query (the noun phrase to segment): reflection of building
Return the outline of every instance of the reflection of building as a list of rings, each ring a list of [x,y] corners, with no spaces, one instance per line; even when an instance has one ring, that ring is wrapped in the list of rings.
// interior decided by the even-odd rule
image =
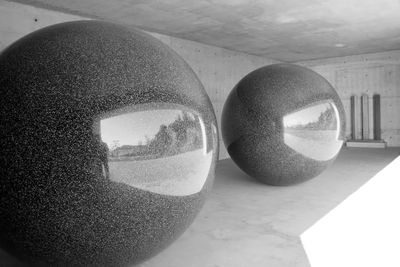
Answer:
[[[139,145],[135,146],[129,145],[124,145],[114,149],[109,152],[109,157],[110,155],[111,159],[127,157],[135,157],[147,155],[149,154],[149,147],[146,145]]]
[[[125,145],[118,147],[111,151],[110,152],[110,156],[113,157],[118,157],[127,156],[133,152],[134,150],[134,146],[128,145]]]

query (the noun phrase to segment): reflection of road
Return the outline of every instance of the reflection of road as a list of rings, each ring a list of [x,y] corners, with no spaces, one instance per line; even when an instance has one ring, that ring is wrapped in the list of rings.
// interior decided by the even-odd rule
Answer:
[[[323,161],[329,160],[334,157],[341,147],[343,142],[336,139],[337,130],[323,130],[319,131],[309,130],[293,130],[289,132],[285,132],[284,137],[284,143],[297,152],[301,154],[306,157],[316,160]]]
[[[212,151],[204,156],[202,148],[194,151],[158,159],[134,161],[121,161],[109,162],[110,174],[110,180],[117,182],[121,182],[137,188],[161,194],[180,196],[197,193],[202,189],[208,174],[210,168],[212,156]]]

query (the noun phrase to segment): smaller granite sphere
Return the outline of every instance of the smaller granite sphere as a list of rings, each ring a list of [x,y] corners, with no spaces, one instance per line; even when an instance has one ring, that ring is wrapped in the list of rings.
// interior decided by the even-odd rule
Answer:
[[[32,266],[116,267],[137,264],[156,254],[173,242],[191,223],[201,207],[212,184],[218,151],[218,137],[215,117],[210,100],[198,78],[185,61],[160,41],[140,31],[109,23],[97,21],[77,21],[50,26],[28,35],[14,43],[0,54],[0,143],[1,147],[0,160],[0,245],[3,250]]]
[[[222,137],[229,154],[234,162],[246,173],[264,183],[272,185],[288,185],[303,182],[320,174],[333,162],[341,148],[344,140],[345,120],[344,109],[340,99],[334,88],[321,76],[313,71],[303,67],[291,64],[274,64],[257,69],[245,76],[231,91],[224,105],[222,116]]]

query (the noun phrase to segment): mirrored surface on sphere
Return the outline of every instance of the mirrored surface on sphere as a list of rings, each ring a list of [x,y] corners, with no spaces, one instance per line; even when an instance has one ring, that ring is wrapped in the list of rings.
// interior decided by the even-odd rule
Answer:
[[[0,140],[1,144],[0,163],[0,219],[0,266],[4,252],[15,257],[31,266],[47,266],[122,267],[138,264],[162,251],[182,234],[193,221],[200,210],[213,183],[218,150],[218,135],[215,116],[210,100],[200,81],[186,62],[162,42],[141,31],[106,22],[90,20],[63,23],[44,28],[28,35],[11,45],[0,54]]]
[[[126,108],[102,115],[99,121],[99,128],[95,127],[99,143],[99,149],[101,155],[98,168],[104,178],[155,193],[178,196],[190,195],[200,192],[210,172],[213,149],[208,138],[203,120],[196,112],[179,105],[167,105],[159,103],[144,104]]]
[[[313,104],[284,116],[283,118],[284,132],[284,143],[297,152],[311,159],[322,161],[326,161],[332,159],[339,151],[344,141],[339,139],[340,129],[340,119],[336,105],[333,102],[327,101],[321,103]]]
[[[255,70],[244,77],[231,91],[224,105],[222,116],[222,137],[229,154],[234,162],[246,173],[264,183],[272,185],[289,185],[303,182],[317,176],[327,168],[335,159],[341,148],[344,141],[345,119],[344,109],[340,99],[334,88],[321,76],[315,72],[306,68],[291,64],[273,64]]]

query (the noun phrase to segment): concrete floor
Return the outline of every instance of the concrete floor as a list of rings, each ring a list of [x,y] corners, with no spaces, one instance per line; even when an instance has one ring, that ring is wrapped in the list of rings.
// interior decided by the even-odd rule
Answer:
[[[300,241],[300,234],[315,223],[319,219],[376,174],[380,170],[400,154],[400,148],[375,149],[361,148],[343,148],[334,164],[319,176],[307,182],[298,185],[286,187],[275,187],[261,184],[245,174],[229,159],[220,161],[217,166],[215,185],[205,205],[193,224],[189,228],[177,241],[157,256],[140,265],[140,267],[271,267],[304,267],[309,265]],[[0,249],[0,267],[24,267]]]
[[[215,185],[204,207],[192,225],[177,241],[164,251],[155,257],[144,263],[139,267],[243,267],[247,266],[256,267],[298,267],[309,266],[308,261],[299,238],[302,233],[328,212],[376,174],[380,170],[400,154],[400,148],[375,149],[361,148],[343,148],[334,164],[319,176],[302,184],[286,187],[276,187],[264,185],[249,177],[245,174],[229,159],[220,161],[217,167]]]

